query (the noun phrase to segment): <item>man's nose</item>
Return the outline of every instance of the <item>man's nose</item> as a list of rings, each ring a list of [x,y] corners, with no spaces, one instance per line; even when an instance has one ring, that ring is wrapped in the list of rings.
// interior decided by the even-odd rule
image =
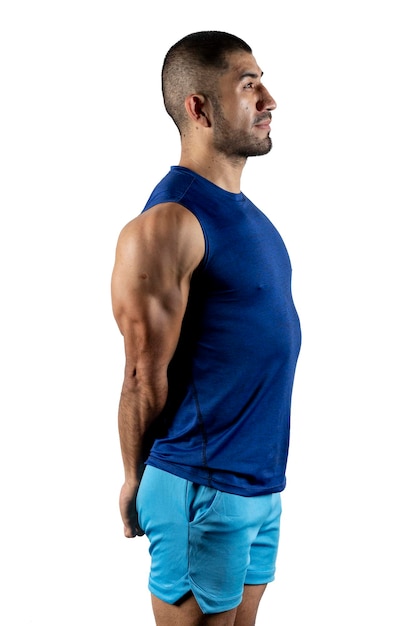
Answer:
[[[277,105],[275,101],[272,97],[268,90],[263,86],[262,88],[259,101],[258,100],[257,107],[258,111],[266,110],[271,111],[276,109]]]

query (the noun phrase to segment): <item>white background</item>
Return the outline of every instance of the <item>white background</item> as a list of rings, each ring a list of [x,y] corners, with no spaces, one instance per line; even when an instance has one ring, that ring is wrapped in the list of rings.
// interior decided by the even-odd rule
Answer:
[[[279,105],[272,119],[274,148],[268,156],[248,160],[241,189],[271,217],[283,236],[292,258],[294,298],[302,321],[303,341],[294,391],[292,438],[276,581],[268,588],[259,614],[258,625],[416,626],[416,607],[416,372],[415,236],[416,184],[416,25],[412,1],[278,0],[274,2],[147,3],[120,0],[4,1],[0,10],[1,282],[0,377],[1,583],[0,622],[6,626],[85,626],[129,623],[152,626],[147,580],[149,562],[146,539],[124,539],[117,504],[122,475],[115,419],[123,371],[122,341],[112,316],[109,288],[116,238],[122,226],[139,212],[155,184],[179,158],[179,138],[162,105],[159,76],[164,54],[180,37],[199,29],[229,30],[247,40],[264,72],[264,82]]]

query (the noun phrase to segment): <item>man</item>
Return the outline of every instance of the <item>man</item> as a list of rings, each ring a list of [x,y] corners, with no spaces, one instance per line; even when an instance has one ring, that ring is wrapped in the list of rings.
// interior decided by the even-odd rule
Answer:
[[[290,406],[293,380],[300,344],[300,326],[291,295],[291,269],[287,251],[273,224],[241,193],[240,180],[247,157],[266,154],[271,148],[270,130],[271,112],[277,105],[261,81],[262,73],[248,45],[233,35],[215,31],[193,33],[176,43],[166,55],[162,72],[162,88],[166,109],[181,132],[181,158],[152,193],[142,213],[121,230],[112,280],[113,310],[125,343],[126,365],[119,411],[119,430],[125,477],[119,500],[126,538],[146,534],[150,542],[151,564],[149,587],[157,626],[253,626],[264,587],[274,578],[281,508],[280,493],[284,488],[288,448]]]

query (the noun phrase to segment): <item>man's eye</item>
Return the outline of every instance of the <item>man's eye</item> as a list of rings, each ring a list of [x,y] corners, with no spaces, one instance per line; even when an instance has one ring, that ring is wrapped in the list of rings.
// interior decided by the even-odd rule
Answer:
[[[253,84],[254,86],[253,82],[249,82],[251,83],[247,83],[245,86],[245,89],[249,89],[253,88]]]

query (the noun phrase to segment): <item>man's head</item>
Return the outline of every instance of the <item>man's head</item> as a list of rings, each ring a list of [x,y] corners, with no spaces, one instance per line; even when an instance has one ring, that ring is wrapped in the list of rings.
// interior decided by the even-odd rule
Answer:
[[[276,107],[275,102],[261,82],[262,72],[253,57],[251,47],[241,39],[228,33],[216,31],[203,31],[186,36],[174,45],[166,55],[162,71],[162,88],[165,106],[178,128],[183,139],[190,129],[193,121],[197,124],[197,119],[205,127],[210,129],[212,145],[216,151],[232,157],[244,158],[267,153],[272,145],[269,136],[270,111]]]
[[[186,36],[171,47],[165,58],[162,70],[162,89],[165,107],[167,111],[181,132],[187,120],[184,102],[189,93],[202,93],[211,98],[216,97],[218,77],[228,68],[228,55],[233,52],[244,51],[251,54],[252,50],[244,41],[233,35],[218,31],[201,31]]]

